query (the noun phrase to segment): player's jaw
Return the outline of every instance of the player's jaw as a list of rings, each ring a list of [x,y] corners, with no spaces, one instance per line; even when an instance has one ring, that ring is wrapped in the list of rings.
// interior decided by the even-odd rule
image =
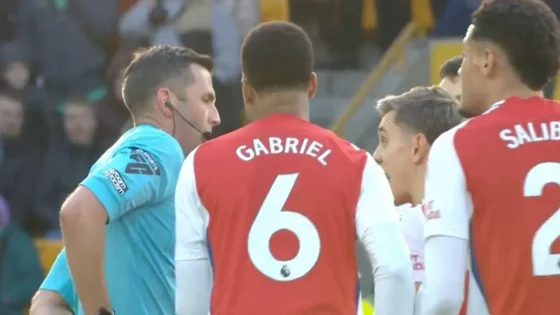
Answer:
[[[406,149],[404,146],[396,146],[393,148],[385,148],[380,144],[373,154],[373,156],[377,163],[381,166],[387,177],[394,196],[396,205],[400,205],[411,202],[411,196],[409,187],[410,181],[408,176],[410,167],[409,163],[407,162]]]
[[[496,82],[491,76],[495,76],[497,71],[503,71],[498,66],[496,61],[499,57],[496,53],[497,48],[486,43],[478,41],[472,38],[475,28],[472,24],[467,31],[466,35],[463,41],[464,55],[460,70],[462,99],[459,110],[463,117],[470,118],[480,115],[490,108],[494,102],[500,101],[500,99],[495,99],[494,95],[499,89],[494,87]]]

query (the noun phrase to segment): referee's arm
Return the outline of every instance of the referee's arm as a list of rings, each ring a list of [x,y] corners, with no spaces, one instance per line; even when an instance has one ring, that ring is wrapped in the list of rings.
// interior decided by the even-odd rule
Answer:
[[[39,290],[33,298],[29,314],[32,315],[70,315],[74,314],[70,311],[68,306],[62,296],[58,293],[53,291],[45,290]]]
[[[79,186],[70,196],[63,205],[60,212],[61,227],[69,268],[85,314],[95,314],[100,307],[111,308],[105,283],[104,267],[105,224],[108,218],[104,207],[92,192],[83,186]]]
[[[60,214],[61,226],[68,264],[73,281],[85,314],[94,314],[102,307],[112,310],[106,287],[104,267],[105,225],[114,221],[131,210],[139,207],[155,199],[161,191],[161,187],[169,186],[166,170],[161,168],[164,164],[160,162],[160,157],[153,155],[142,149],[142,155],[149,155],[150,160],[159,166],[149,165],[138,165],[137,161],[131,160],[131,154],[137,154],[137,148],[123,148],[110,160],[103,165],[97,166],[69,197],[63,205]]]

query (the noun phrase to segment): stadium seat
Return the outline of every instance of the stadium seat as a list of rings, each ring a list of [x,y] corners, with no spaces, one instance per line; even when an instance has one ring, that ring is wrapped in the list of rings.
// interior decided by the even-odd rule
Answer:
[[[42,267],[45,274],[46,275],[51,267],[60,251],[62,250],[63,246],[62,242],[60,241],[41,239],[36,239],[34,242],[39,255]]]

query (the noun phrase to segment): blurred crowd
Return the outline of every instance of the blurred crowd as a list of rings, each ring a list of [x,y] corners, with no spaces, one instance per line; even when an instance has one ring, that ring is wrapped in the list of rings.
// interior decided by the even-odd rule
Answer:
[[[90,167],[104,150],[132,125],[121,95],[121,74],[138,48],[161,44],[182,45],[212,56],[215,63],[214,82],[222,124],[213,132],[218,136],[241,127],[242,108],[239,53],[242,40],[248,31],[261,20],[262,5],[274,5],[278,0],[0,0],[0,315],[21,314],[21,310],[41,281],[42,273],[31,237],[60,239],[58,211],[65,198],[87,174]],[[368,36],[364,30],[362,17],[370,0],[291,0],[288,14],[293,21],[303,24],[313,20],[320,40],[328,47],[328,57],[316,66],[334,69],[356,69],[361,67],[359,55]],[[433,34],[439,36],[462,36],[470,21],[470,15],[480,0],[421,0],[430,3],[435,20]],[[369,8],[378,12],[376,32],[372,37],[380,51],[384,51],[411,18],[411,0],[377,1]]]
[[[0,194],[5,198],[10,209],[12,222],[35,236],[56,238],[58,234],[58,210],[64,199],[88,173],[90,167],[103,151],[130,125],[128,111],[122,102],[120,74],[132,59],[134,51],[141,47],[161,44],[184,45],[213,56],[216,64],[214,76],[216,88],[224,118],[218,134],[225,133],[238,127],[240,123],[241,107],[239,87],[239,51],[241,40],[245,34],[259,19],[258,7],[253,0],[231,0],[215,1],[193,0],[142,0],[138,1],[90,0],[1,0],[0,6],[0,126],[2,159],[0,163]]]

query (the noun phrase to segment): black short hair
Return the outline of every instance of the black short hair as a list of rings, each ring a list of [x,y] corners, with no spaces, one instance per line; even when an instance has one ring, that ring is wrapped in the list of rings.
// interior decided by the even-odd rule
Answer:
[[[457,101],[443,89],[436,86],[430,87],[416,87],[407,92],[397,96],[389,96],[377,102],[377,109],[381,116],[384,116],[390,112],[395,111],[395,123],[401,126],[404,126],[414,132],[420,133],[424,135],[430,145],[443,133],[456,126],[461,123],[462,119],[457,109]]]
[[[199,54],[189,48],[172,46],[154,46],[147,50],[143,50],[136,54],[133,60],[123,73],[123,98],[125,103],[132,115],[147,108],[149,102],[159,88],[166,84],[172,84],[171,80],[182,78],[189,80],[189,66],[196,63],[212,72],[213,66],[212,59],[208,56]],[[178,91],[173,91],[178,94]]]
[[[441,67],[439,71],[439,75],[440,79],[441,80],[445,78],[454,78],[458,76],[459,74],[458,72],[461,66],[463,58],[463,56],[456,56],[446,61]]]
[[[485,0],[473,14],[473,23],[475,27],[471,38],[477,40],[488,41],[497,45],[507,54],[510,64],[523,83],[533,90],[541,90],[553,76],[555,76],[559,68],[560,44],[560,24],[556,16],[542,0]]]
[[[314,60],[311,40],[303,29],[291,22],[267,22],[257,26],[250,31],[243,42],[241,53],[242,69],[244,77],[257,91],[282,89],[283,90],[307,90],[309,79],[312,73]]]

